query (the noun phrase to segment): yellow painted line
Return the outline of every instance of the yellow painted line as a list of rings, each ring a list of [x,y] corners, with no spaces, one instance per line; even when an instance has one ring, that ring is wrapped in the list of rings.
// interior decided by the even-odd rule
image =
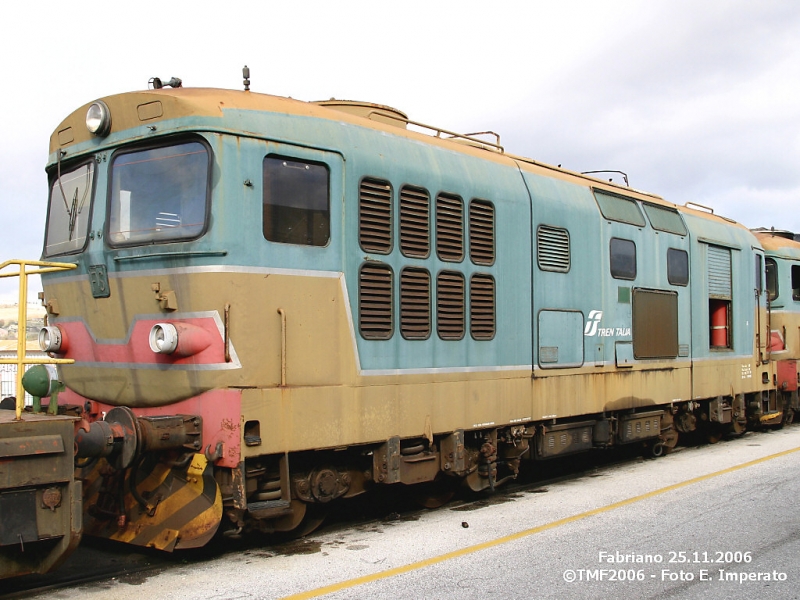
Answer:
[[[468,555],[574,522],[679,489],[693,484],[743,469],[800,451],[800,446],[735,466],[678,483],[627,499],[529,529],[413,563],[344,581],[319,588],[284,597],[283,600],[304,600],[318,597],[417,570],[456,558]]]

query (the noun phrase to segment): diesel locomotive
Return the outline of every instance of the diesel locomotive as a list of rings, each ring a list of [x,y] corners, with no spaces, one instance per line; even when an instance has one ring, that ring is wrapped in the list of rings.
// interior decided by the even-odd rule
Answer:
[[[709,437],[787,421],[797,409],[797,359],[800,352],[800,244],[770,232],[756,233],[699,205],[677,206],[654,195],[507,153],[497,137],[458,134],[412,121],[401,111],[377,104],[335,100],[308,102],[250,92],[161,86],[97,99],[69,114],[51,136],[48,165],[49,197],[43,259],[76,264],[76,269],[42,275],[48,323],[39,336],[43,351],[75,363],[59,365],[59,404],[82,418],[75,435],[77,478],[83,485],[84,533],[166,550],[202,546],[218,532],[233,536],[249,530],[304,533],[318,524],[331,503],[383,486],[413,489],[427,506],[441,501],[455,485],[488,490],[517,475],[522,463],[625,444],[644,444],[656,455],[671,449],[682,435]]]

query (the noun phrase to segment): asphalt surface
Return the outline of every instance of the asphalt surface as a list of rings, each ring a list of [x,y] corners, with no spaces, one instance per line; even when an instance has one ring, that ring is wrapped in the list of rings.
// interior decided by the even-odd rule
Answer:
[[[711,446],[684,449],[666,457],[601,468],[585,476],[485,502],[458,504],[392,521],[379,521],[321,533],[282,547],[254,548],[132,579],[111,580],[62,591],[51,591],[32,597],[135,600],[201,598],[227,600],[285,598],[414,598],[505,599],[528,598],[605,598],[800,599],[800,508],[800,425],[782,430],[745,436]]]

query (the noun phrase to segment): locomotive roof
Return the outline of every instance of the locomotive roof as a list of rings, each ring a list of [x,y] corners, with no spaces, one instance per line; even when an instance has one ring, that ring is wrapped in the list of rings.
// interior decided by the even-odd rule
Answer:
[[[775,255],[781,255],[791,258],[796,259],[800,258],[800,242],[786,236],[787,232],[782,231],[761,229],[762,230],[753,230],[753,233],[758,239],[765,251]]]
[[[112,116],[112,133],[155,125],[160,121],[189,117],[212,118],[224,118],[226,110],[251,110],[339,121],[411,138],[491,161],[513,166],[518,165],[525,170],[630,196],[653,203],[674,207],[681,211],[701,218],[745,227],[702,206],[679,206],[665,200],[660,196],[524,157],[507,153],[500,145],[482,141],[471,136],[440,136],[451,132],[408,120],[405,114],[393,108],[371,103],[336,100],[309,102],[254,92],[213,88],[185,88],[181,87],[136,91],[113,95],[99,99],[107,105]],[[50,139],[50,154],[87,142],[99,142],[85,127],[86,112],[94,101],[86,104],[74,111],[58,125]],[[407,128],[407,124],[418,125],[433,131],[437,135],[428,135]],[[247,132],[246,125],[237,120],[237,131]]]

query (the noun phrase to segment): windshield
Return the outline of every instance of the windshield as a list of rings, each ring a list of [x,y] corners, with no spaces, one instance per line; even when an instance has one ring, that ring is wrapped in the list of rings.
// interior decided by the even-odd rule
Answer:
[[[60,164],[56,176],[51,185],[45,246],[45,255],[49,256],[81,251],[84,247],[86,242],[93,192],[94,163],[87,163],[70,170],[60,172]]]
[[[209,156],[207,148],[201,142],[189,142],[117,154],[111,161],[111,179],[108,242],[113,245],[125,245],[198,238],[205,229],[208,188]]]

